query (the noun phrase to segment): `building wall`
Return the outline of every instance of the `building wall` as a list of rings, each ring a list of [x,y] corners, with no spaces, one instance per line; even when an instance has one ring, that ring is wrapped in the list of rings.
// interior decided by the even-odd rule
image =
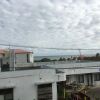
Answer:
[[[33,63],[34,63],[34,54],[32,53],[31,52],[29,58],[30,56],[30,62]]]
[[[0,58],[4,57],[3,56],[3,54],[0,54]]]
[[[66,75],[66,77],[69,77],[69,81],[67,81],[65,82],[72,83],[74,82],[82,84],[83,85],[88,85],[87,79],[91,79],[91,77],[89,76],[86,75],[88,74],[76,74],[78,75],[74,74],[76,75]],[[96,78],[94,78],[96,73],[91,73],[92,75],[93,85],[96,86],[100,86],[100,78],[97,82],[95,79]],[[84,77],[83,81],[84,79],[84,82],[79,82],[79,81],[78,77],[80,76],[83,75]],[[67,80],[67,79],[66,78],[66,80]],[[90,82],[91,82],[91,81],[90,80]]]
[[[34,57],[33,53],[29,53],[29,59],[28,57],[29,61],[28,63],[27,60],[27,54],[17,54],[14,56],[13,54],[9,57],[10,56],[6,57],[2,57],[2,61],[3,65],[9,63],[11,69],[12,71],[13,67],[33,67],[34,63],[34,60],[33,55]],[[1,61],[0,63],[0,68],[1,66]]]
[[[15,57],[15,62],[18,63],[27,63],[27,54],[16,54]]]
[[[77,82],[77,75],[68,75],[67,77],[66,75],[66,80],[67,84],[70,84],[74,82]]]
[[[94,85],[96,86],[100,86],[100,81],[94,81]]]
[[[32,53],[28,54],[29,56],[28,60],[29,58],[29,62],[27,62],[27,54],[16,54],[15,60],[16,64],[15,62],[15,67],[32,67],[33,65],[34,59],[33,58],[33,54]]]
[[[14,100],[37,100],[37,87],[39,84],[43,84],[52,83],[53,89],[52,94],[53,92],[53,98],[55,99],[51,99],[54,100],[58,100],[56,99],[55,98],[57,98],[57,94],[54,92],[56,92],[55,88],[56,90],[56,82],[59,81],[65,80],[65,78],[61,76],[61,77],[58,78],[58,76],[55,72],[55,70],[39,69],[41,70],[31,70],[23,71],[7,72],[1,72],[0,75],[0,89],[9,88],[14,88]],[[60,76],[60,74],[58,75]]]

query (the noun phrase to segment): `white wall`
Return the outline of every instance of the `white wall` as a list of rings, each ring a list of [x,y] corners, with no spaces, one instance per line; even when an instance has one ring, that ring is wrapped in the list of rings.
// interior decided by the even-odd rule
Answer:
[[[100,86],[100,81],[94,81],[94,85],[96,86]]]
[[[30,52],[29,57],[30,62],[27,62],[27,54],[16,54],[16,62],[15,67],[32,67],[34,63],[32,62],[34,62],[33,58],[33,54],[31,53]]]
[[[100,72],[100,62],[87,62],[81,63],[82,62],[78,63],[70,63],[62,64],[58,64],[46,65],[52,68],[56,68],[66,73],[66,75],[78,74],[89,73]],[[68,68],[72,68],[73,69],[68,69]],[[62,68],[63,68],[63,69],[62,70]]]
[[[34,63],[34,54],[32,53],[30,53],[30,62],[33,63]]]
[[[95,68],[91,69],[92,68],[88,69],[84,69],[86,68],[80,69],[82,68],[78,69],[58,69],[61,71],[65,72],[67,76],[68,75],[80,74],[93,73],[100,72],[100,67]]]
[[[27,63],[27,54],[16,54],[16,63]],[[34,59],[33,58],[33,53],[29,53],[29,59],[30,63],[33,63]]]
[[[16,54],[16,63],[27,63],[27,54]]]
[[[39,70],[31,70],[23,71],[7,72],[1,72],[0,75],[0,88],[5,88],[14,87],[14,100],[37,100],[37,85],[42,84],[51,83],[53,84],[55,82],[60,81],[60,79],[58,79],[58,75],[56,75],[55,70],[41,69]],[[65,80],[63,76],[61,80],[65,81],[63,80]],[[53,86],[56,88],[54,85]],[[56,95],[55,93],[54,96]]]
[[[70,78],[69,83],[71,83],[75,81],[78,82],[77,76],[81,75],[82,74],[80,74],[75,75],[70,75]],[[94,72],[93,74],[93,78],[92,76],[93,80],[93,85],[97,87],[100,86],[100,81],[95,81],[94,78]],[[87,83],[87,75],[85,74],[83,74],[84,76],[84,83],[81,84],[85,85],[89,85]]]

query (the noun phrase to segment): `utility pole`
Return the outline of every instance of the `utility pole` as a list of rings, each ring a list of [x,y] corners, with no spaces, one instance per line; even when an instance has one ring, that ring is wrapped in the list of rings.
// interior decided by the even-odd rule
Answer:
[[[13,70],[14,72],[15,68],[15,50],[14,49],[10,49],[9,47],[9,58],[10,62],[9,63],[11,72]]]

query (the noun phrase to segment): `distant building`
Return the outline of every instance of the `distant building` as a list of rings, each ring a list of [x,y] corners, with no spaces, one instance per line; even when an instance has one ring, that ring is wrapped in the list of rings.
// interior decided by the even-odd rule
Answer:
[[[13,68],[14,66],[14,68],[29,67],[33,67],[34,61],[34,57],[33,52],[25,50],[19,49],[0,49],[0,60],[1,58],[0,63],[2,69],[4,65],[5,67],[7,63],[8,65],[9,63],[10,70],[14,69]]]

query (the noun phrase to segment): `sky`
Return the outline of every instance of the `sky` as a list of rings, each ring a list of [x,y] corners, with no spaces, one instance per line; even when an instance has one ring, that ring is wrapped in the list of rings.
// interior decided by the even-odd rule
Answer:
[[[43,47],[62,48],[100,48],[100,0],[0,0],[0,43],[11,44],[27,45],[34,46]],[[49,50],[39,50],[35,52],[40,54],[44,52],[47,54],[52,52]]]

